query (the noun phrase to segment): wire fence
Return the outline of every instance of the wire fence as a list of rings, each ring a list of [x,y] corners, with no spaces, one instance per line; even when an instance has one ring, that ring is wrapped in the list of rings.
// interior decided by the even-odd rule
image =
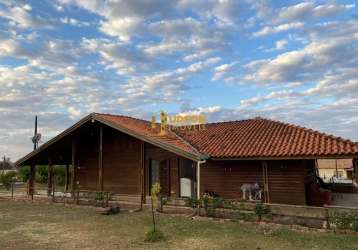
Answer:
[[[42,200],[46,200],[54,202],[65,203],[73,203],[79,205],[89,205],[94,206],[107,207],[112,198],[112,194],[106,191],[86,190],[81,190],[77,189],[72,192],[68,190],[63,186],[57,185],[53,185],[50,189],[47,185],[35,183],[34,188],[34,192],[32,196],[29,195],[28,188],[28,184],[21,182],[15,182],[11,184],[10,188],[6,188],[0,184],[0,199],[8,199],[21,200],[25,199]]]

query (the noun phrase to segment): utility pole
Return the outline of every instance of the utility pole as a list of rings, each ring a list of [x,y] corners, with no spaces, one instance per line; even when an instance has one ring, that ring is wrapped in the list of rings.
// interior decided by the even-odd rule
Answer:
[[[34,192],[34,188],[35,170],[35,165],[33,162],[30,167],[30,171],[29,186],[29,196],[30,194],[32,201],[33,199]],[[37,116],[35,116],[35,123],[34,136],[32,140],[32,141],[34,145],[33,149],[36,150],[37,148],[38,142],[39,140],[37,130]]]
[[[37,133],[37,116],[35,116],[35,124],[34,137],[36,137]],[[35,140],[34,142],[33,140],[34,146],[34,150],[36,150],[38,142]]]

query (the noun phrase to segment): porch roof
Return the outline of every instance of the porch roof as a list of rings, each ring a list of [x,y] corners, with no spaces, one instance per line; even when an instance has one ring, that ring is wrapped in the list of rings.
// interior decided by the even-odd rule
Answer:
[[[20,159],[14,164],[17,166],[26,165],[33,159],[40,156],[42,163],[44,156],[43,156],[50,147],[57,146],[61,152],[65,152],[64,154],[58,155],[51,159],[54,164],[58,161],[69,163],[71,162],[70,150],[71,142],[69,139],[69,135],[77,129],[90,121],[96,121],[106,125],[141,140],[162,148],[169,151],[192,160],[198,160],[207,158],[208,157],[202,154],[180,137],[169,131],[166,135],[162,136],[159,135],[159,125],[156,129],[152,129],[150,122],[143,120],[125,116],[106,114],[92,113],[58,135],[42,145],[38,148]]]

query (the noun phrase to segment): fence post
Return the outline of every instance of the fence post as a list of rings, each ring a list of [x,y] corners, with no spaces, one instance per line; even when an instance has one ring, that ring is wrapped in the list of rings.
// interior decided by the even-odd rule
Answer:
[[[55,202],[55,184],[56,183],[52,182],[52,202]]]
[[[11,196],[12,200],[14,196],[14,184],[15,183],[11,182]]]
[[[79,188],[77,191],[77,196],[76,203],[78,206],[79,202]]]
[[[329,212],[329,208],[325,207],[325,210],[326,214],[325,215],[326,219],[325,217],[326,221],[326,228],[329,229],[330,229],[330,219]]]

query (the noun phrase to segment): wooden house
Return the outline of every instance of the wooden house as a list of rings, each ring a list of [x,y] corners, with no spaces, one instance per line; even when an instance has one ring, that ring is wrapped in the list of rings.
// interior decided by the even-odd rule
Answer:
[[[150,193],[152,183],[159,182],[162,188],[162,194],[169,197],[178,198],[185,196],[199,197],[206,192],[214,193],[226,199],[242,199],[242,193],[240,187],[244,184],[258,183],[263,192],[263,202],[304,205],[314,205],[306,185],[316,173],[316,160],[323,158],[352,158],[354,162],[354,179],[358,178],[357,172],[358,144],[351,141],[325,134],[305,128],[262,118],[205,124],[205,130],[181,130],[169,131],[164,135],[159,135],[159,127],[153,128],[150,122],[125,116],[92,113],[16,162],[16,166],[31,165],[34,172],[35,165],[66,165],[67,172],[71,168],[73,173],[69,181],[72,190],[103,190],[122,195],[136,197],[144,202]]]

